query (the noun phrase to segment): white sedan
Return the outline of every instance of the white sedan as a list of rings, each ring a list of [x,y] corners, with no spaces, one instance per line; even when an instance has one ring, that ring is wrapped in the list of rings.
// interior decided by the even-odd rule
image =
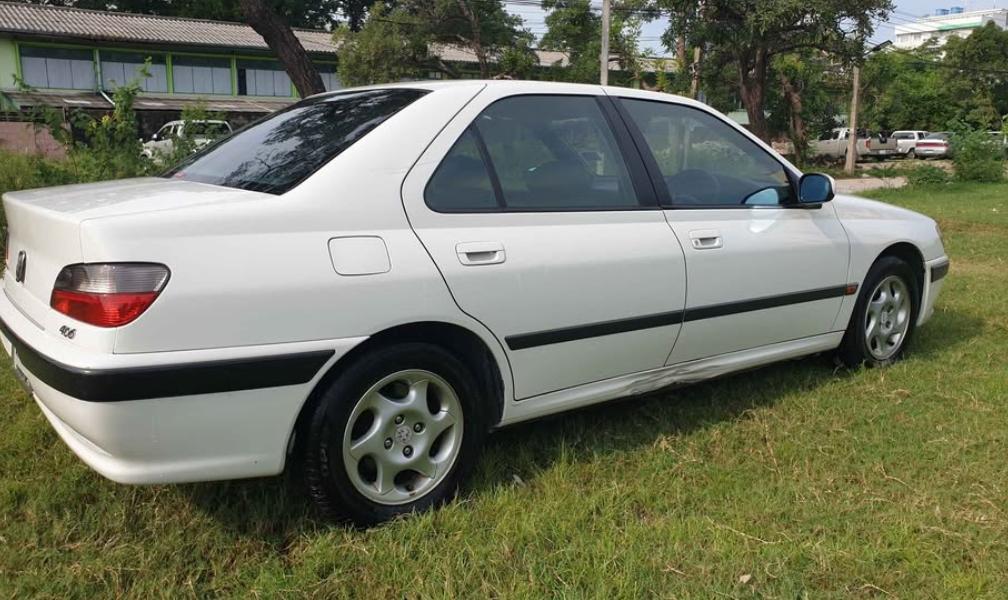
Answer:
[[[935,221],[921,214],[860,198],[835,196],[830,177],[801,173],[758,139],[701,103],[660,93],[572,84],[461,81],[380,86],[312,96],[207,148],[164,176],[9,193],[3,197],[10,228],[0,313],[3,342],[19,375],[58,434],[91,467],[116,482],[147,484],[264,476],[301,466],[308,495],[329,515],[370,524],[451,499],[493,428],[628,395],[814,353],[834,352],[848,365],[885,365],[901,357],[916,327],[929,318],[949,265]]]

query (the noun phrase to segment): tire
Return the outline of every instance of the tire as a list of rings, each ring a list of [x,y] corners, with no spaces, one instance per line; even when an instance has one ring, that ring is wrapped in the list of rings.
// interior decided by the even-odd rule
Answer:
[[[905,158],[908,160],[913,160],[917,158],[916,155],[915,149],[912,148],[906,153]]]
[[[861,287],[850,322],[837,352],[838,360],[849,367],[854,368],[863,364],[873,367],[881,367],[889,365],[901,358],[912,337],[919,312],[921,296],[916,276],[908,263],[894,256],[883,256],[872,265]]]
[[[422,343],[408,343],[376,349],[352,363],[322,393],[307,422],[300,455],[307,494],[325,517],[362,526],[373,525],[405,514],[429,510],[450,501],[476,461],[489,428],[487,404],[479,399],[475,378],[461,362],[439,346]]]

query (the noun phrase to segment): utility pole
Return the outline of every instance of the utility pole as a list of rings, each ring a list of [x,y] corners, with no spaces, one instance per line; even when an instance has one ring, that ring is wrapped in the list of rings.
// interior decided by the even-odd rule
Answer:
[[[601,41],[600,64],[600,81],[601,85],[608,85],[609,55],[610,23],[611,0],[603,0],[602,7]]]
[[[848,142],[844,171],[848,174],[854,173],[857,156],[857,119],[859,107],[860,83],[860,67],[856,64],[853,69],[853,87],[849,121]]]
[[[854,174],[857,155],[857,146],[858,114],[860,102],[860,62],[874,53],[883,50],[892,45],[892,40],[887,40],[866,51],[859,57],[853,68],[853,84],[851,105],[849,121],[848,142],[844,172],[848,174]]]

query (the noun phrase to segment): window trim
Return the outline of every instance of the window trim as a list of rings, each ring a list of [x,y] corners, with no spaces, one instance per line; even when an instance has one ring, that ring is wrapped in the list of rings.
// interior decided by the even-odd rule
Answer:
[[[482,108],[450,144],[447,151],[438,159],[438,164],[428,177],[423,189],[423,200],[426,207],[435,213],[449,215],[548,213],[584,213],[607,212],[650,211],[662,209],[654,192],[653,185],[647,179],[647,171],[640,152],[622,120],[616,121],[606,108],[611,101],[605,94],[567,93],[541,93],[517,93],[497,98]],[[594,99],[604,121],[616,143],[615,150],[623,161],[637,202],[636,206],[590,207],[509,207],[504,198],[495,167],[490,159],[482,135],[474,125],[484,112],[501,101],[527,97],[569,98],[573,97]],[[472,129],[476,135],[477,144],[497,200],[497,207],[452,209],[435,208],[428,200],[428,189],[444,160],[466,133]]]
[[[633,101],[648,102],[665,106],[682,108],[702,113],[718,120],[748,139],[750,134],[740,129],[720,114],[680,102],[659,100],[626,96],[613,96],[613,102],[624,122],[625,126],[635,141],[658,197],[660,206],[664,210],[732,210],[745,209],[752,210],[812,208],[797,201],[775,205],[741,204],[702,205],[673,203],[659,166],[642,132],[624,105],[624,101]],[[800,175],[761,145],[754,142],[753,145],[781,167],[786,174],[794,199],[798,197],[798,179]]]

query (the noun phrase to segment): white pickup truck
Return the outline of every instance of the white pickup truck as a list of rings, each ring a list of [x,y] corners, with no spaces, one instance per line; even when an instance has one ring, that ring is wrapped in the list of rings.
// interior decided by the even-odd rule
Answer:
[[[856,149],[859,160],[867,157],[880,158],[899,155],[900,154],[896,140],[877,134],[870,135],[863,130],[859,130]],[[812,143],[812,155],[817,157],[836,159],[841,159],[845,157],[850,137],[850,130],[846,128],[835,128]]]

